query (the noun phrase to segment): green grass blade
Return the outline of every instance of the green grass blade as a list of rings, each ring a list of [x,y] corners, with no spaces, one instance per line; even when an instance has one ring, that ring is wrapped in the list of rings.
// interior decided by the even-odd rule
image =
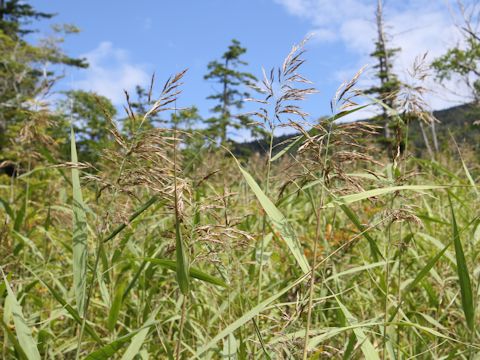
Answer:
[[[14,228],[15,231],[20,231],[20,229],[23,224],[25,218],[26,212],[27,201],[23,201],[21,208],[17,211],[15,215]]]
[[[153,196],[139,208],[130,216],[128,220],[128,224],[123,223],[118,226],[107,236],[103,239],[103,242],[106,242],[112,239],[128,226],[127,225],[140,215],[156,202],[159,200],[158,196]]]
[[[448,243],[444,248],[428,261],[426,265],[420,271],[412,282],[408,284],[406,288],[402,292],[402,300],[397,306],[394,312],[390,316],[389,322],[392,322],[404,301],[408,293],[417,286],[420,282],[430,271],[437,262],[444,254],[452,243]]]
[[[352,355],[355,348],[356,341],[356,337],[354,333],[351,333],[349,337],[347,345],[342,358],[343,360],[347,360],[352,358]]]
[[[22,349],[28,360],[41,360],[41,357],[37,347],[37,344],[33,337],[31,328],[28,325],[23,315],[22,308],[20,304],[17,300],[13,291],[10,286],[8,281],[2,269],[2,273],[6,287],[7,293],[10,300],[11,311],[15,327],[15,331],[17,336],[18,342]]]
[[[155,325],[155,322],[152,320],[148,320],[145,325],[138,329],[133,331],[128,334],[116,339],[110,343],[91,353],[86,357],[85,356],[85,360],[104,360],[108,359],[117,353],[121,349],[125,346],[125,344],[137,335],[137,334],[146,329],[149,330],[151,326]]]
[[[308,262],[302,250],[293,228],[288,222],[286,218],[268,197],[266,196],[252,176],[237,163],[242,174],[270,219],[274,228],[278,231],[280,236],[286,243],[296,260],[303,272],[304,273],[308,273],[310,269]]]
[[[401,186],[396,186],[369,190],[349,195],[347,195],[335,198],[334,200],[326,204],[325,207],[334,207],[338,205],[345,204],[349,204],[373,197],[379,196],[387,194],[398,191],[410,190],[420,192],[425,190],[442,189],[448,188],[447,186],[437,185],[405,185]]]
[[[142,329],[133,337],[131,342],[121,359],[122,360],[133,360],[140,350],[150,330],[150,328],[153,324],[155,320],[158,310],[157,310],[152,313]]]
[[[361,349],[365,359],[370,360],[381,360],[375,348],[366,335],[361,327],[355,327],[352,329],[361,345]],[[341,310],[346,317],[347,321],[350,325],[356,325],[358,322],[356,318],[352,315],[339,299],[335,296],[337,302]]]
[[[177,215],[175,220],[176,242],[176,277],[182,294],[186,295],[189,290],[189,263],[187,254],[184,243],[180,226],[180,222]]]
[[[435,161],[425,159],[417,158],[412,158],[412,161],[424,167],[429,167],[428,171],[429,171],[433,174],[435,174],[435,170],[436,171],[443,174],[448,176],[449,177],[453,180],[461,181],[462,179],[445,167]]]
[[[122,304],[123,295],[125,287],[125,284],[122,282],[116,286],[114,298],[111,305],[107,322],[107,327],[110,332],[114,332],[113,331],[117,322],[118,317],[120,313],[120,309]]]
[[[260,328],[259,328],[257,323],[253,317],[252,322],[254,326],[255,332],[260,343],[265,359],[271,360],[271,357],[268,352],[266,348],[265,343],[261,334]],[[228,339],[229,342],[233,342],[231,340],[231,338],[233,335],[233,333],[230,333]],[[237,352],[235,351],[233,354],[234,354]]]
[[[479,190],[478,190],[474,180],[469,170],[462,157],[460,155],[461,162],[467,178],[470,183],[472,186],[477,196],[479,196],[480,194]]]
[[[360,221],[355,213],[345,204],[340,204],[340,207],[342,210],[352,222],[361,233],[364,238],[368,241],[372,255],[373,260],[376,261],[378,260],[378,256],[383,259],[383,256],[381,252],[376,243],[376,240],[370,235],[365,227]]]
[[[216,343],[227,336],[232,333],[255,317],[266,308],[270,304],[275,301],[287,292],[300,284],[308,278],[309,273],[303,275],[289,285],[278,291],[273,295],[260,303],[233,322],[226,327],[215,336],[206,344],[201,347],[196,353],[193,357],[198,357],[203,354],[208,350],[212,348]]]
[[[313,330],[312,332],[316,333],[320,332],[322,334],[313,337],[309,340],[308,345],[308,350],[311,351],[315,350],[321,343],[336,336],[340,334],[354,329],[360,327],[371,327],[383,325],[383,323],[379,322],[367,322],[363,323],[359,323],[342,327],[333,327],[324,329],[324,331]],[[285,334],[285,338],[289,339],[293,339],[303,337],[305,332],[303,329],[301,332],[298,331],[292,334],[286,335]],[[356,338],[354,331],[352,335]]]
[[[455,251],[457,267],[457,272],[460,285],[462,306],[466,319],[466,323],[471,332],[474,333],[475,325],[475,316],[473,296],[469,273],[462,245],[453,207],[453,206],[449,192],[449,201],[451,212],[452,221],[453,239]]]
[[[38,277],[32,270],[27,267],[28,271],[34,275],[48,290],[58,303],[71,315],[73,319],[78,325],[82,326],[82,318],[76,310],[69,304],[65,300],[58,291],[57,291],[50,285]],[[85,331],[99,344],[103,343],[99,336],[91,326],[87,323],[85,323]]]
[[[0,199],[0,203],[5,211],[9,216],[12,220],[15,219],[15,215],[8,202],[1,198]]]
[[[337,280],[345,276],[351,276],[356,273],[372,269],[379,267],[385,266],[387,263],[386,261],[382,261],[374,263],[369,263],[365,265],[361,266],[353,267],[341,272],[334,273],[334,274],[324,279],[323,282],[329,282],[327,281]],[[389,261],[392,262],[394,261]]]
[[[1,324],[4,329],[6,336],[7,334],[8,339],[13,345],[16,351],[19,358],[19,359],[23,360],[28,359],[22,348],[15,335],[5,322],[1,319]]]
[[[74,287],[76,299],[76,306],[79,313],[82,314],[84,310],[86,289],[87,263],[88,247],[87,249],[88,234],[85,208],[80,184],[79,171],[73,166],[72,171],[73,203],[73,265]],[[71,133],[71,161],[74,165],[78,162],[75,139],[75,135],[72,126]]]
[[[119,338],[116,340],[89,354],[84,360],[104,360],[108,359],[117,353],[121,349],[125,346],[125,344],[137,334],[138,330]]]
[[[42,281],[43,284],[47,287],[50,292],[54,297],[81,327],[83,320],[82,319],[78,312],[62,298],[62,297],[53,287],[46,283]],[[93,328],[89,324],[85,324],[85,330],[97,343],[101,344],[102,342],[101,338],[97,335]]]
[[[189,275],[192,277],[205,282],[211,283],[211,284],[223,287],[227,287],[227,284],[222,280],[218,278],[212,276],[196,268],[190,267],[189,270]],[[176,272],[177,270],[177,262],[172,260],[165,259],[151,258],[145,258],[144,260],[163,267]]]
[[[44,258],[42,254],[33,241],[27,237],[14,230],[12,231],[12,235],[16,237],[23,243],[29,246],[33,254],[39,258],[40,260],[44,261]]]
[[[124,292],[123,297],[123,301],[125,301],[126,300],[128,295],[130,292],[134,287],[138,281],[140,277],[141,274],[145,268],[147,264],[148,263],[144,260],[130,281]]]

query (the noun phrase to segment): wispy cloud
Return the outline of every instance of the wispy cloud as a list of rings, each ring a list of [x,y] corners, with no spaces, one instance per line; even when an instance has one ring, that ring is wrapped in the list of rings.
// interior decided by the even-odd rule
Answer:
[[[428,53],[428,62],[444,53],[447,48],[456,45],[460,40],[458,30],[454,25],[451,13],[447,1],[415,0],[385,1],[385,15],[387,31],[391,36],[391,47],[400,47],[401,51],[395,61],[396,71],[402,80],[408,81],[408,70],[412,65],[416,57]],[[334,41],[342,43],[346,50],[357,56],[358,60],[358,68],[365,64],[371,64],[375,61],[368,56],[374,48],[374,43],[376,35],[375,19],[376,1],[371,0],[303,0],[273,0],[281,5],[292,15],[302,18],[311,23],[312,31],[321,35],[316,37],[318,42],[330,42]],[[433,108],[450,107],[453,103],[465,101],[465,97],[459,97],[452,94],[446,95],[432,79],[426,85],[433,90],[433,94],[428,97]],[[338,68],[337,80],[344,80],[355,73],[357,69]],[[363,85],[367,85],[373,81],[371,73],[362,80]],[[461,95],[466,93],[462,90]]]
[[[124,94],[123,90],[133,91],[136,85],[142,85],[146,86],[149,83],[150,77],[144,65],[132,63],[126,50],[117,48],[110,42],[101,42],[95,49],[83,55],[88,61],[90,65],[88,69],[82,72],[83,78],[74,82],[73,87],[87,90],[94,91],[111,99],[113,103],[117,105],[124,102]]]

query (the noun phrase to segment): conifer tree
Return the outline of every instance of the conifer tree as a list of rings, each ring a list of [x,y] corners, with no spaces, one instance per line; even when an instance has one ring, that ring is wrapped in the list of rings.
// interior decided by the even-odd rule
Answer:
[[[393,71],[393,59],[396,53],[400,52],[400,48],[390,48],[388,42],[387,36],[384,29],[383,5],[382,0],[378,0],[377,5],[376,17],[377,35],[377,39],[375,45],[375,50],[369,55],[377,60],[377,63],[374,67],[376,70],[375,76],[379,83],[366,91],[366,93],[376,95],[379,99],[390,108],[394,107],[396,96],[401,84],[397,77]],[[389,115],[388,110],[384,107],[382,107],[381,119],[384,127],[384,135],[387,140],[391,138]]]
[[[23,26],[29,24],[33,20],[48,19],[54,16],[54,14],[41,12],[34,9],[30,4],[17,0],[0,0],[0,30],[2,30],[4,34],[14,39],[20,38],[34,31],[33,30],[24,28]]]
[[[249,97],[249,93],[241,89],[256,79],[252,74],[239,70],[240,67],[248,64],[240,58],[247,52],[246,48],[242,47],[239,41],[234,39],[229,46],[227,51],[223,55],[221,60],[211,61],[208,65],[209,72],[203,77],[207,80],[211,80],[220,86],[220,90],[206,99],[216,100],[217,104],[212,110],[216,115],[206,120],[208,126],[207,131],[210,135],[220,139],[222,144],[227,143],[228,127],[239,129],[248,125],[249,121],[247,117],[233,114],[232,109],[241,109],[243,105],[243,99]]]

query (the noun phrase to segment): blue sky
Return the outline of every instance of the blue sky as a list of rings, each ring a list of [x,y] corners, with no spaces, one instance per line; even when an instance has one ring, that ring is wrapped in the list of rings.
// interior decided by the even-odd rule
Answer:
[[[347,80],[361,67],[372,62],[368,55],[373,48],[375,0],[238,0],[114,1],[110,0],[58,1],[45,1],[35,0],[30,2],[38,9],[59,14],[51,22],[42,22],[38,36],[47,33],[49,23],[73,23],[81,29],[81,34],[69,36],[64,46],[69,55],[88,57],[91,66],[88,70],[76,71],[67,70],[67,75],[59,86],[63,88],[80,88],[96,91],[112,99],[118,107],[123,103],[123,88],[132,91],[137,83],[147,88],[152,72],[156,73],[158,88],[168,76],[185,68],[189,68],[179,106],[197,105],[204,116],[208,116],[208,109],[214,105],[204,98],[216,90],[216,86],[203,80],[208,62],[221,56],[233,38],[238,39],[248,50],[244,58],[249,64],[247,70],[260,77],[262,65],[267,69],[280,65],[293,44],[300,41],[312,31],[317,35],[307,44],[306,64],[302,73],[314,82],[319,92],[304,104],[305,108],[313,117],[330,114],[329,103],[341,81]],[[392,41],[404,49],[396,61],[396,68],[402,78],[416,56],[428,51],[430,60],[444,52],[447,47],[455,44],[458,37],[454,25],[455,19],[444,0],[385,0],[385,15]],[[452,96],[438,93],[430,101],[434,108],[447,107],[459,101]],[[367,87],[372,81],[371,71],[367,71],[360,84]]]

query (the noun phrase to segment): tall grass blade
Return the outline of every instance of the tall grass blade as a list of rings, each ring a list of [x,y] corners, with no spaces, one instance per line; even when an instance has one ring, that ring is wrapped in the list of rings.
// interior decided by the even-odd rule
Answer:
[[[364,225],[360,221],[356,214],[345,204],[340,204],[340,207],[342,210],[352,222],[359,231],[361,232],[362,236],[366,238],[369,244],[373,260],[376,261],[378,260],[378,256],[383,259],[384,258],[381,252],[376,243],[376,241],[368,232]]]
[[[480,194],[479,190],[478,190],[475,182],[469,170],[462,157],[460,155],[461,162],[467,178],[470,183],[472,186],[477,196],[479,196]]]
[[[153,324],[155,320],[158,310],[155,310],[151,315],[145,324],[143,329],[142,329],[133,337],[131,342],[121,359],[122,360],[132,360],[136,357],[140,350],[150,330],[150,328]]]
[[[430,271],[437,262],[444,254],[452,243],[448,243],[444,248],[428,261],[426,265],[420,271],[412,282],[408,284],[406,288],[402,292],[402,300],[397,306],[394,312],[390,316],[389,322],[392,322],[404,301],[408,293],[417,286],[420,282]]]
[[[15,219],[15,215],[8,202],[5,200],[1,198],[0,199],[0,203],[5,211],[9,216],[11,219]]]
[[[88,247],[87,249],[88,233],[85,209],[81,188],[78,169],[73,166],[72,171],[73,203],[73,266],[74,288],[76,299],[76,306],[79,314],[83,314],[85,303],[86,289],[87,263]],[[74,130],[72,126],[71,131],[71,161],[73,165],[78,162]]]
[[[236,320],[221,331],[215,336],[206,344],[199,349],[193,357],[198,357],[203,354],[208,350],[212,348],[218,341],[224,338],[248,322],[255,317],[261,312],[269,305],[287,292],[307,279],[310,272],[303,275],[289,285],[278,291],[275,294],[263,301]]]
[[[236,359],[236,355],[238,350],[238,342],[233,334],[231,334],[222,341],[224,342],[223,347],[222,353],[221,355],[223,359]]]
[[[361,345],[361,349],[365,359],[370,360],[381,360],[375,348],[366,335],[361,327],[355,327],[352,329]],[[358,323],[357,319],[352,315],[339,299],[335,296],[337,302],[341,310],[346,317],[347,321],[350,325],[354,325]]]
[[[175,227],[176,249],[175,247],[177,264],[176,271],[176,277],[180,290],[183,295],[187,295],[189,291],[189,262],[188,253],[183,239],[181,225],[181,217],[179,207],[179,198],[177,188],[177,145],[176,141],[177,131],[175,127],[174,135],[173,152],[174,160],[173,158],[174,174],[174,205]],[[177,360],[179,358],[184,316],[185,304],[186,299],[184,299],[182,309],[182,319],[180,329],[180,335],[177,350]]]
[[[44,258],[42,254],[33,241],[27,237],[14,230],[12,231],[12,235],[13,235],[19,239],[20,241],[21,242],[29,246],[33,254],[39,258],[40,260],[44,261]]]
[[[314,333],[321,332],[321,335],[317,335],[310,339],[308,343],[308,347],[309,351],[311,351],[318,347],[321,343],[338,335],[345,332],[358,328],[379,326],[384,323],[378,322],[365,322],[363,323],[358,323],[351,325],[340,327],[326,328],[323,332],[314,330]],[[295,338],[300,336],[300,333],[297,332],[291,335],[292,336],[287,335],[287,338]],[[351,334],[356,338],[355,331]],[[303,336],[304,332],[303,330],[301,336]]]
[[[261,346],[265,359],[271,360],[271,356],[269,354],[267,350],[261,333],[257,323],[255,320],[255,318],[253,318],[252,321],[256,334]],[[228,341],[231,342],[231,338],[235,339],[232,333],[231,333],[228,338]]]
[[[448,193],[449,202],[451,211],[452,222],[453,238],[457,267],[457,272],[460,285],[462,306],[465,316],[467,326],[472,333],[474,333],[475,325],[475,316],[473,296],[469,273],[463,249],[460,238],[460,236],[450,195],[450,193]]]
[[[25,360],[26,359],[28,360],[27,356],[23,350],[15,335],[6,323],[2,320],[1,324],[4,329],[9,341],[13,344],[14,347],[17,352],[17,354],[21,360]]]
[[[26,211],[27,201],[23,201],[21,208],[16,212],[14,224],[14,230],[16,231],[20,231],[20,229],[23,224],[24,219],[26,214]]]
[[[185,245],[182,236],[179,219],[177,218],[175,222],[176,240],[176,275],[179,286],[182,294],[186,295],[189,290],[189,264],[187,254],[185,250]]]
[[[439,185],[404,185],[402,186],[395,186],[364,191],[357,193],[343,196],[335,198],[334,200],[326,204],[325,207],[333,207],[337,205],[345,204],[349,204],[373,197],[379,196],[387,194],[398,191],[410,190],[413,191],[420,192],[424,190],[443,189],[447,188],[447,186]]]
[[[128,223],[130,223],[145,211],[156,202],[159,200],[158,196],[153,196],[132,214],[128,219]],[[123,223],[118,226],[107,236],[103,239],[103,242],[106,242],[112,239],[128,226],[126,225],[128,224]]]
[[[117,322],[118,317],[120,313],[120,309],[122,304],[123,295],[125,287],[125,283],[124,282],[120,282],[116,287],[115,292],[115,294],[111,305],[107,322],[107,327],[110,332],[114,332],[113,331]]]
[[[145,328],[143,326],[142,329],[139,329],[119,338],[97,350],[89,354],[84,360],[104,360],[108,359],[117,353],[121,349],[125,346],[127,342],[131,339],[140,331]],[[152,325],[154,324],[150,324],[147,329]]]
[[[288,222],[286,218],[268,197],[266,196],[252,176],[237,163],[238,166],[242,174],[259,201],[271,221],[274,228],[279,232],[280,236],[286,243],[304,274],[309,272],[310,268],[307,260],[302,250],[293,228]]]
[[[210,275],[196,268],[190,267],[189,270],[189,275],[194,278],[215,285],[223,287],[227,287],[227,285],[224,281],[220,279]],[[145,258],[144,260],[171,270],[177,272],[177,262],[172,260],[155,258]]]
[[[15,327],[15,331],[17,336],[18,342],[20,345],[28,360],[41,360],[41,357],[37,347],[37,344],[32,335],[32,329],[28,325],[23,315],[22,308],[17,300],[13,291],[10,286],[8,281],[2,269],[2,273],[6,288],[9,299],[10,307]]]
[[[449,131],[451,139],[455,145],[465,173],[468,180],[472,186],[477,196],[479,196],[480,194],[475,183],[474,179],[473,179],[469,170],[465,162],[464,162],[462,154],[454,137],[452,133]]]
[[[42,284],[44,284],[55,299],[72,317],[77,324],[81,326],[83,322],[82,318],[79,314],[76,309],[66,302],[58,291],[57,291],[50,285],[37,277],[37,275],[30,270],[34,275],[36,277],[39,279]],[[87,323],[85,323],[85,331],[99,344],[103,343],[99,336],[91,326]]]

